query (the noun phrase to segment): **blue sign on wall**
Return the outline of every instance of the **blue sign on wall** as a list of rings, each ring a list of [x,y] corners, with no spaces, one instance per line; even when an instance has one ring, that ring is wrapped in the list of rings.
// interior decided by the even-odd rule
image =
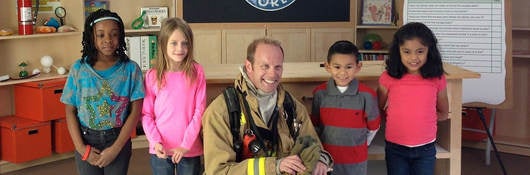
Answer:
[[[292,4],[296,0],[246,0],[247,3],[258,9],[265,11],[275,11],[280,10]]]
[[[239,22],[350,22],[350,0],[334,0],[330,1],[326,0],[241,0],[183,0],[183,18],[190,23],[213,23],[218,22],[222,23]]]

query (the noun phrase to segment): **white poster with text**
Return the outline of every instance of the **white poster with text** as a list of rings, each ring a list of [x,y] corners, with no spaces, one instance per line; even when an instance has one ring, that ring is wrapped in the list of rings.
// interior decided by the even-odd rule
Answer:
[[[421,22],[427,25],[435,34],[439,41],[438,45],[444,62],[456,65],[460,67],[480,73],[481,79],[465,79],[463,82],[463,103],[476,102],[481,102],[494,105],[502,103],[505,99],[505,77],[506,73],[505,60],[506,47],[505,40],[504,0],[499,0],[404,0],[404,23],[413,22]]]

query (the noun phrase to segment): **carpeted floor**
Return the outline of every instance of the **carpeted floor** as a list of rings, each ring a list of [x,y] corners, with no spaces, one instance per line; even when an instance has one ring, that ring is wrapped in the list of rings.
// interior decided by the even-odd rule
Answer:
[[[491,165],[488,166],[484,164],[484,151],[470,148],[462,148],[462,175],[503,175],[502,171],[493,153],[492,156]],[[55,175],[60,174],[69,175],[73,175],[77,174],[75,168],[73,158],[68,159],[29,168],[5,174],[6,175]],[[507,174],[512,175],[530,175],[530,157],[523,156],[503,153],[501,153],[501,157],[507,170]],[[147,149],[134,149],[128,175],[147,175],[151,174],[149,161],[149,157],[147,153]],[[384,168],[384,161],[370,162],[369,165],[369,175],[382,175],[386,174]]]

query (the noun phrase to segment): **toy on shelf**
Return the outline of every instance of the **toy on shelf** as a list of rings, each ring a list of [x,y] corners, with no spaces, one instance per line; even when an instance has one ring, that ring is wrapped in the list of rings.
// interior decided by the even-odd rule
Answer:
[[[68,25],[64,25],[60,27],[59,27],[57,31],[58,32],[74,32],[78,30],[74,27]]]
[[[36,68],[34,70],[33,68],[32,74],[39,74],[40,73],[40,69]]]
[[[41,74],[39,73],[41,72],[35,72],[35,71],[30,75],[26,68],[28,65],[28,63],[24,61],[20,63],[19,63],[18,67],[20,67],[20,71],[19,71],[18,75],[2,75],[0,78],[0,82],[11,80],[16,80],[27,79],[35,77]]]
[[[54,33],[58,30],[54,27],[50,26],[37,26],[36,29],[37,33]]]
[[[142,11],[140,16],[134,20],[133,21],[131,24],[131,27],[134,29],[140,29],[144,27],[144,22],[146,17],[145,14],[146,16],[146,11]]]
[[[61,75],[63,75],[68,71],[63,67],[54,67],[57,69],[57,73]]]
[[[0,82],[5,82],[11,80],[21,80],[28,79],[36,77],[39,77],[40,73],[40,72],[33,74],[23,78],[22,77],[18,77],[18,79],[15,75],[15,77],[11,77],[10,75],[4,75],[0,76]]]
[[[58,28],[61,26],[60,22],[55,18],[51,17],[46,21],[45,21],[44,25],[47,26],[53,27],[57,29]]]
[[[65,17],[67,13],[66,14],[66,9],[64,7],[60,6],[56,8],[55,8],[54,12],[57,17],[58,17],[60,21],[59,26],[61,26],[65,25],[64,20]]]
[[[6,81],[10,79],[9,75],[1,75],[0,78],[0,82]]]
[[[367,33],[363,38],[363,47],[364,49],[373,50],[381,50],[383,47],[383,41],[381,36],[377,34],[373,33]]]
[[[43,67],[43,72],[46,73],[50,73],[51,71],[51,67],[55,68],[56,69],[58,74],[63,75],[68,71],[63,67],[57,67],[52,63],[54,62],[52,57],[47,55],[42,57],[41,58],[40,62]]]
[[[22,62],[17,66],[19,66],[21,70],[20,69],[19,76],[20,78],[24,78],[28,76],[29,74],[27,70],[25,70],[25,68],[28,64],[27,63],[23,61],[24,62]]]
[[[43,72],[45,73],[49,73],[51,72],[51,68],[53,64],[53,58],[50,56],[47,55],[42,57],[41,58],[40,62],[43,67]]]
[[[3,27],[1,27],[0,30],[0,36],[6,36],[14,34],[14,31],[11,29]]]

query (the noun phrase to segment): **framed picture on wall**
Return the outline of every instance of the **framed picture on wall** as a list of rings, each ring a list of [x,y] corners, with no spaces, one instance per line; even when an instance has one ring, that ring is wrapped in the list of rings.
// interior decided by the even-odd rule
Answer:
[[[362,3],[362,11],[361,24],[366,25],[392,25],[394,20],[394,13],[394,4],[393,0],[363,0]]]

